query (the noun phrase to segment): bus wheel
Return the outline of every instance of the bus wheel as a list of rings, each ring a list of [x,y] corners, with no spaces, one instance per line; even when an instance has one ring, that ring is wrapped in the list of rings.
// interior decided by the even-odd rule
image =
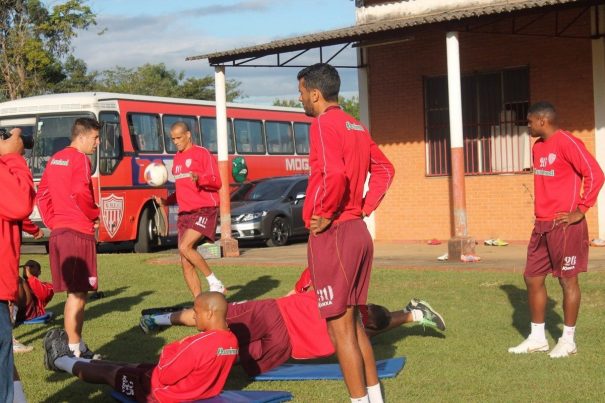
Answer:
[[[134,253],[147,253],[152,251],[157,242],[156,227],[151,209],[146,208],[141,215],[139,222],[137,239],[134,244]]]
[[[286,245],[289,239],[289,235],[290,231],[289,225],[286,219],[282,217],[276,217],[272,223],[270,237],[266,242],[268,246],[282,246]]]

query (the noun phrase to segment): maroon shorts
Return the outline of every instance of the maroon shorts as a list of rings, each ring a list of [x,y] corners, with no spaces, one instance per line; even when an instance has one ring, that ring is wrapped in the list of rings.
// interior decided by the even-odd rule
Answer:
[[[179,213],[177,221],[178,235],[179,239],[181,238],[187,229],[192,229],[202,234],[204,238],[208,238],[210,241],[214,241],[216,232],[218,209],[217,207],[205,207],[195,211]]]
[[[125,366],[119,369],[116,374],[114,386],[115,390],[132,399],[134,399],[138,402],[148,402],[153,400],[151,397],[151,381],[152,373],[156,365],[143,363],[135,367],[129,366]]]
[[[553,221],[536,221],[528,247],[525,276],[529,277],[544,276],[551,272],[553,276],[566,278],[576,276],[579,272],[587,272],[589,243],[587,224],[585,219],[577,223],[567,226],[560,224],[555,226]]]
[[[85,234],[75,230],[66,228],[61,228],[52,231],[49,240],[49,258],[54,292],[64,291],[75,292],[83,292],[96,290],[98,286],[96,248],[96,241],[93,235]]]
[[[356,306],[366,304],[373,256],[373,243],[366,225],[361,219],[356,219],[334,224],[325,231],[317,235],[310,234],[308,245],[308,262],[312,280],[318,299],[318,306],[322,318],[329,318],[337,316],[345,312],[348,306]]]
[[[275,299],[266,300],[248,301],[228,304],[227,319],[230,330],[235,334],[239,344],[240,363],[249,376],[254,376],[274,368],[286,362],[291,357],[291,344],[287,329]]]

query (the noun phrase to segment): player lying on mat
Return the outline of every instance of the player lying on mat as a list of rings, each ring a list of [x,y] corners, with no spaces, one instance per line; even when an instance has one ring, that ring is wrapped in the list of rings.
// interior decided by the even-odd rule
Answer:
[[[227,326],[226,320],[227,302],[220,292],[204,292],[195,299],[192,314],[195,325],[201,332],[164,346],[158,364],[131,364],[76,358],[68,347],[65,332],[59,329],[53,329],[44,336],[45,364],[47,369],[71,373],[86,382],[98,384],[106,384],[125,395],[140,402],[173,402],[188,401],[209,398],[220,394],[231,368],[237,357],[238,351],[237,339]]]
[[[268,299],[232,303],[228,304],[226,319],[230,329],[237,337],[240,347],[240,363],[249,376],[254,376],[272,369],[284,363],[289,359],[310,359],[330,356],[335,352],[328,333],[326,321],[320,317],[317,305],[317,299],[314,292],[303,292],[275,299]],[[402,311],[390,312],[382,306],[369,304],[361,311],[366,331],[371,336],[387,331],[405,323],[416,322],[445,331],[445,324],[442,317],[425,302],[413,299]],[[165,326],[175,325],[194,326],[194,312],[189,308],[175,307],[143,310],[140,325],[145,333],[156,331]]]

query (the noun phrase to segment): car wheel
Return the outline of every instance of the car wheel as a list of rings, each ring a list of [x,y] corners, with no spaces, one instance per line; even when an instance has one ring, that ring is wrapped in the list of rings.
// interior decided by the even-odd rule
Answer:
[[[270,237],[266,242],[268,246],[282,246],[286,245],[289,239],[290,235],[290,227],[286,219],[282,217],[276,217],[273,221],[271,226],[271,230]]]

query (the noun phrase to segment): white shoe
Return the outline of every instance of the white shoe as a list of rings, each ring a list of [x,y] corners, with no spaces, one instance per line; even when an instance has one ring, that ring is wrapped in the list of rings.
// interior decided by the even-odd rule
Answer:
[[[219,292],[223,294],[227,293],[226,292],[226,289],[222,283],[223,282],[217,282],[219,283],[210,284],[209,289],[209,291],[214,292]]]
[[[536,352],[545,352],[549,350],[549,345],[547,339],[540,340],[536,340],[530,337],[529,337],[520,344],[514,347],[509,348],[508,351],[509,353],[518,354],[524,354]]]
[[[560,358],[567,357],[570,355],[577,353],[577,348],[575,343],[564,339],[560,337],[557,344],[548,355],[552,358]]]

